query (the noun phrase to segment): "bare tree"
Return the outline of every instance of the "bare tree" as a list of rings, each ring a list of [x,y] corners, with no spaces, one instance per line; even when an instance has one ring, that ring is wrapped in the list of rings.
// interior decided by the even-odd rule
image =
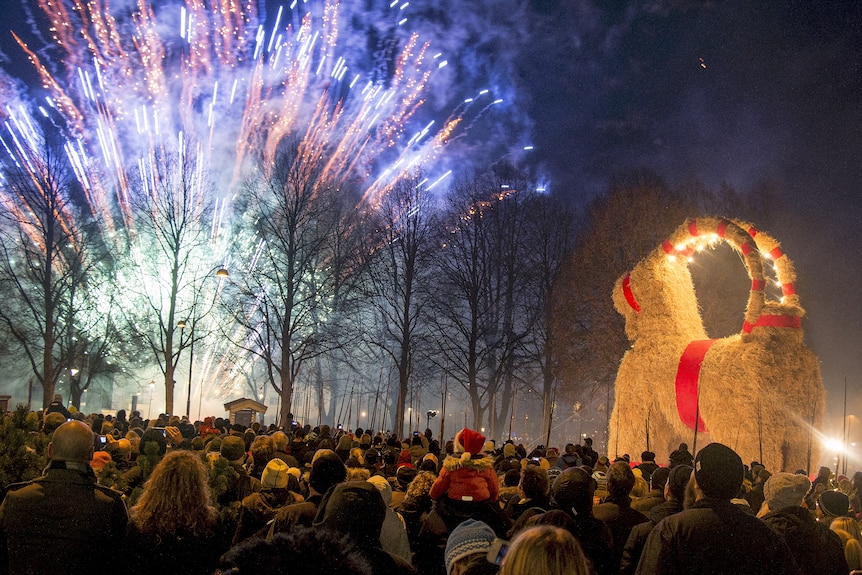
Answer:
[[[549,446],[552,421],[556,413],[556,390],[559,383],[559,362],[556,356],[559,347],[553,338],[560,334],[551,329],[553,318],[553,290],[564,266],[569,260],[575,237],[575,226],[574,211],[560,198],[535,193],[526,200],[527,222],[524,243],[529,246],[527,257],[529,263],[528,284],[530,294],[527,298],[530,330],[529,335],[524,341],[524,352],[530,363],[536,366],[541,375],[539,392],[543,401],[543,414],[542,425],[544,444]]]
[[[391,361],[397,374],[396,399],[392,406],[392,429],[402,437],[404,432],[404,419],[410,380],[414,371],[417,348],[427,335],[427,310],[434,254],[438,248],[435,207],[429,193],[421,187],[421,174],[399,181],[383,199],[378,207],[378,225],[369,250],[368,297],[376,312],[375,324],[380,330],[370,333],[369,342]]]
[[[349,193],[349,183],[333,181],[325,175],[324,164],[320,156],[305,148],[308,143],[284,142],[272,166],[262,165],[259,176],[246,182],[240,204],[242,223],[254,231],[255,237],[246,243],[248,267],[232,287],[235,292],[234,317],[243,329],[230,337],[234,343],[264,361],[268,382],[280,397],[280,420],[285,422],[292,411],[293,392],[301,372],[308,361],[343,345],[353,294],[352,278],[359,272],[358,247],[362,245],[355,237],[363,227],[356,221],[355,198]]]
[[[76,338],[76,324],[82,323],[83,303],[88,285],[88,277],[99,258],[99,250],[91,243],[95,236],[92,223],[82,225],[81,211],[73,201],[74,194],[80,190],[59,129],[47,122],[42,126],[27,118],[18,118],[15,122],[6,123],[5,148],[10,154],[2,159],[0,200],[3,204],[0,226],[0,289],[4,297],[4,305],[0,307],[0,319],[23,354],[43,390],[42,402],[45,407],[52,401],[59,378],[74,363],[76,350],[62,343]]]
[[[130,231],[129,246],[118,275],[118,283],[125,293],[125,316],[132,334],[140,338],[150,350],[164,378],[166,413],[174,413],[174,401],[176,370],[181,352],[202,337],[200,332],[182,329],[179,323],[192,324],[210,311],[213,305],[212,288],[208,288],[219,265],[218,255],[213,253],[213,237],[211,233],[211,219],[214,193],[202,165],[202,153],[185,140],[178,151],[155,150],[141,163],[142,171],[137,179],[131,202],[134,227]]]
[[[493,434],[496,393],[511,389],[520,341],[526,334],[524,307],[524,275],[526,271],[522,233],[525,220],[518,193],[526,189],[524,183],[510,180],[519,175],[498,169],[494,172],[455,184],[447,214],[449,225],[438,260],[438,283],[435,287],[436,301],[435,314],[441,357],[440,366],[467,391],[473,415],[473,425],[480,426],[489,410]]]

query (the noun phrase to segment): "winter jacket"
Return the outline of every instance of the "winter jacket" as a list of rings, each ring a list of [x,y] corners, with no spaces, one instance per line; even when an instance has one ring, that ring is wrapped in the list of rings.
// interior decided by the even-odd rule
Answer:
[[[125,534],[128,519],[125,506],[119,493],[96,484],[96,477],[88,466],[84,472],[65,468],[65,462],[52,462],[43,476],[29,482],[10,485],[0,508],[0,573],[42,573],[89,574],[99,572],[104,566],[120,562],[119,545]]]
[[[799,575],[845,575],[849,570],[845,557],[843,545],[839,536],[825,525],[814,520],[810,512],[799,506],[772,511],[761,519],[783,538],[796,561]]]
[[[648,536],[636,573],[638,575],[738,575],[757,573],[768,573],[772,575],[791,575],[797,572],[793,557],[781,537],[762,521],[749,515],[727,500],[704,498],[693,504],[689,509],[670,516],[660,522]]]
[[[619,571],[620,575],[633,575],[637,567],[644,545],[649,534],[660,521],[669,516],[683,510],[682,502],[675,500],[669,500],[654,507],[648,512],[649,521],[634,526],[624,546]]]
[[[653,489],[644,497],[633,498],[631,504],[631,508],[648,516],[650,510],[654,507],[664,503],[665,501],[662,489]]]
[[[593,516],[604,523],[610,528],[613,539],[613,559],[614,571],[618,570],[624,547],[631,531],[638,524],[648,522],[648,517],[641,513],[631,508],[631,499],[628,495],[620,497],[608,496],[604,502],[593,507]]]
[[[172,533],[164,534],[142,533],[131,521],[126,538],[123,565],[123,572],[130,575],[148,575],[154,573],[181,573],[185,575],[209,575],[215,570],[220,555],[226,551],[226,544],[216,532],[197,536]]]
[[[274,518],[279,509],[285,506],[302,501],[302,497],[286,489],[272,489],[267,488],[247,496],[242,500],[238,522],[232,543],[234,545],[250,537],[266,526],[268,522]]]
[[[431,499],[438,500],[444,493],[450,499],[458,501],[487,501],[496,502],[499,494],[499,481],[493,469],[493,460],[489,457],[478,455],[470,456],[462,457],[449,456],[444,461],[443,468],[433,485],[430,492]]]

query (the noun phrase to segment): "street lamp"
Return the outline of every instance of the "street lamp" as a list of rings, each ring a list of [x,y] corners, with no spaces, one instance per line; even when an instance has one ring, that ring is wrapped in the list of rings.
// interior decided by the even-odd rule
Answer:
[[[428,410],[426,413],[426,429],[430,429],[430,419],[437,416],[439,411],[435,410]]]

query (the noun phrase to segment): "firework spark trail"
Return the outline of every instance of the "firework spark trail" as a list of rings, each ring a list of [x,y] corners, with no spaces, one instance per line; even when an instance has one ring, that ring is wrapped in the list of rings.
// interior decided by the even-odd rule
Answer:
[[[444,122],[427,122],[409,139],[404,133],[427,99],[426,91],[434,73],[448,64],[416,33],[410,34],[392,64],[393,74],[385,81],[363,80],[364,73],[354,71],[338,46],[341,22],[338,1],[304,2],[281,8],[271,28],[265,29],[253,3],[236,0],[187,0],[178,7],[158,7],[150,0],[137,0],[133,11],[118,10],[107,0],[37,0],[48,21],[57,57],[45,61],[17,35],[15,39],[40,76],[48,107],[61,118],[68,141],[65,150],[108,245],[129,251],[141,266],[147,257],[145,246],[137,245],[131,199],[137,194],[155,195],[160,184],[160,161],[183,150],[184,140],[194,147],[194,201],[202,202],[204,172],[212,172],[217,195],[228,197],[256,163],[272,164],[279,143],[292,136],[298,139],[302,168],[308,170],[325,158],[323,174],[335,180],[354,174],[366,179],[363,200],[374,205],[400,177],[436,160],[459,130],[477,98],[466,99]],[[236,245],[221,232],[230,216],[229,201],[216,198],[216,219],[209,233],[214,256],[227,264]],[[402,26],[406,3],[394,3],[389,7]],[[2,141],[10,156],[16,144]],[[259,250],[250,265],[257,265]],[[435,180],[436,186],[449,172]]]

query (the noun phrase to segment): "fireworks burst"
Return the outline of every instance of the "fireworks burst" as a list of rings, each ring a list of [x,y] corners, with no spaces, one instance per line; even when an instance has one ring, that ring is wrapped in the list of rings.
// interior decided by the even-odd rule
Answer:
[[[26,166],[38,146],[31,111],[38,111],[60,129],[67,139],[64,148],[93,218],[101,224],[104,242],[133,255],[143,270],[153,248],[139,244],[133,213],[135,195],[154,195],[159,184],[161,165],[169,155],[193,161],[191,195],[201,205],[206,194],[217,194],[210,249],[218,262],[229,259],[230,241],[223,228],[231,213],[228,200],[249,171],[272,163],[279,143],[292,136],[314,160],[326,153],[323,174],[334,180],[358,176],[365,182],[363,200],[372,206],[400,176],[422,165],[430,174],[446,143],[459,136],[489,108],[502,102],[485,91],[468,98],[447,118],[413,127],[435,73],[447,65],[445,58],[417,33],[406,33],[408,3],[391,3],[388,8],[388,33],[401,39],[402,47],[389,62],[370,62],[338,45],[347,28],[337,1],[297,2],[279,8],[271,25],[253,2],[187,0],[179,5],[140,0],[130,9],[101,0],[37,0],[53,42],[49,48],[29,46],[18,34],[15,39],[38,73],[45,95],[35,107],[5,97],[0,145],[15,163]],[[18,198],[4,192],[1,199],[8,210],[28,211]],[[4,95],[11,91],[11,79],[0,77]],[[165,288],[156,278],[151,278],[155,291]],[[450,173],[434,175],[435,185]]]

